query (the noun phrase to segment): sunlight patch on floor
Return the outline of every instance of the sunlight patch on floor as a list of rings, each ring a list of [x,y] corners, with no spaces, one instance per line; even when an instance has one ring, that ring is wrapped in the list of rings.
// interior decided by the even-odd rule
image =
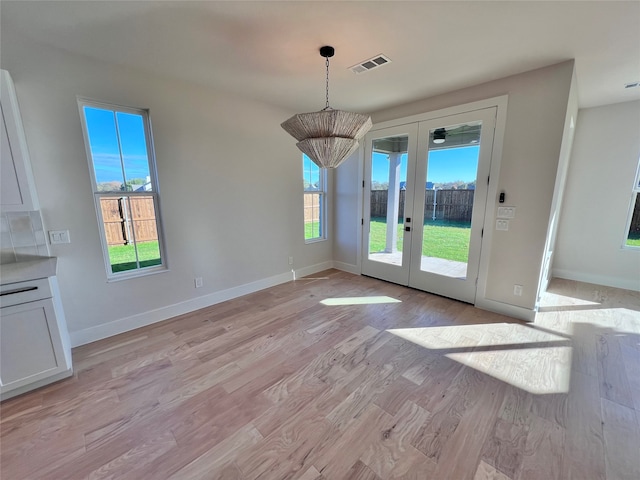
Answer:
[[[569,391],[572,349],[570,341],[565,337],[517,324],[491,324],[389,329],[388,332],[430,350],[440,351],[446,357],[526,391],[535,394],[567,393]]]
[[[386,296],[373,296],[369,297],[353,297],[331,298],[324,299],[320,303],[327,306],[338,306],[357,305],[378,304],[401,303],[401,300]]]
[[[595,306],[601,304],[598,302],[592,301],[555,293],[552,293],[547,291],[544,295],[544,299],[541,303],[541,307],[545,309],[550,309],[554,307],[571,306],[588,306],[590,305]]]
[[[571,315],[571,320],[558,321],[564,312],[566,318],[566,312],[541,310],[536,317],[535,326],[559,332],[563,332],[572,336],[579,335],[586,330],[600,329],[601,333],[610,333],[633,334],[640,335],[640,311],[624,308],[578,308],[574,310],[567,307]]]
[[[445,356],[460,363],[533,394],[545,394],[568,393],[570,385],[572,346],[549,346],[538,348],[529,348],[525,347],[503,350],[481,351],[445,354]]]
[[[524,345],[532,343],[567,341],[566,337],[557,335],[516,324],[499,323],[499,324],[462,325],[452,326],[388,329],[390,333],[429,349],[442,349],[472,347],[485,347],[505,345]]]
[[[577,315],[580,323],[587,323],[600,328],[610,329],[610,330],[621,333],[627,333],[640,334],[640,312],[634,310],[623,308],[607,308],[597,310],[590,315],[588,319]]]

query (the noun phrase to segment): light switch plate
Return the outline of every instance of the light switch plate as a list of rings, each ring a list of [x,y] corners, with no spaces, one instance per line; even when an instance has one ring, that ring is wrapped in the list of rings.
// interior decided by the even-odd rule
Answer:
[[[500,219],[496,221],[496,230],[504,231],[508,231],[509,229],[509,221],[507,220],[500,220]]]
[[[68,230],[62,230],[60,231],[49,231],[49,237],[51,245],[62,244],[70,244],[70,236]]]
[[[515,207],[504,206],[500,206],[497,210],[497,218],[514,218],[515,216]]]

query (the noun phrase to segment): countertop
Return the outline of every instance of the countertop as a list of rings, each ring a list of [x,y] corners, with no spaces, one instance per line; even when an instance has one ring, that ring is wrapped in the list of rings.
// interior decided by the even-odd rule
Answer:
[[[31,259],[13,263],[9,263],[0,265],[0,284],[2,285],[50,277],[56,275],[57,263],[57,257],[35,257]]]

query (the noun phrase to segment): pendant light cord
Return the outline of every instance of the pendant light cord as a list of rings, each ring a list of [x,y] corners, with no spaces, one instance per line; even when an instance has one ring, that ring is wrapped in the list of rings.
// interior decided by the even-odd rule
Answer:
[[[326,105],[324,110],[328,110],[330,109],[329,102],[329,57],[326,57]]]

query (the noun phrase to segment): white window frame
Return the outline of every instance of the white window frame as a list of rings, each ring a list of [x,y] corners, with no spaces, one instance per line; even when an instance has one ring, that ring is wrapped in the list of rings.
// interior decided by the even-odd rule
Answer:
[[[313,190],[305,188],[303,183],[303,209],[304,207],[304,199],[307,194],[319,194],[319,223],[320,236],[307,239],[305,234],[306,224],[303,217],[303,233],[305,244],[309,244],[324,241],[327,239],[327,233],[326,229],[327,221],[327,170],[324,168],[319,168],[319,182],[318,189],[313,189]],[[303,182],[304,182],[304,170],[305,156],[302,155]],[[316,165],[311,161],[310,159],[311,164]]]
[[[154,145],[149,110],[147,109],[118,105],[82,97],[77,97],[82,129],[92,186],[105,267],[108,282],[130,279],[168,271],[168,266],[161,218],[159,184],[158,180]],[[84,106],[113,111],[141,115],[143,122],[150,177],[151,191],[98,192],[97,182],[84,110]],[[138,267],[134,269],[118,272],[113,272],[110,260],[107,239],[101,205],[101,198],[137,197],[153,197],[153,202],[161,264],[145,267]]]
[[[636,203],[638,200],[640,193],[640,160],[639,158],[635,178],[634,176],[634,181],[628,213],[627,220],[625,224],[624,237],[623,236],[622,248],[627,249],[638,250],[640,247],[636,246],[627,245],[627,241],[635,208]]]

